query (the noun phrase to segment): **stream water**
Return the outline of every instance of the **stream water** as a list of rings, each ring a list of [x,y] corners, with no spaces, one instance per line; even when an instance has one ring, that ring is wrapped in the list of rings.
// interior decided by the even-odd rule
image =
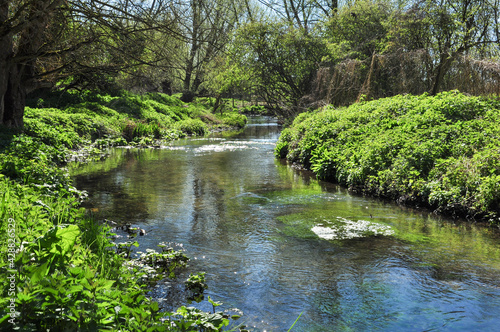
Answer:
[[[177,141],[159,149],[114,149],[106,160],[72,169],[76,187],[89,192],[89,206],[101,216],[122,223],[131,223],[147,230],[149,234],[137,238],[141,249],[154,248],[160,242],[182,243],[191,261],[187,272],[205,271],[209,288],[204,294],[224,303],[218,310],[237,308],[244,312],[239,321],[255,331],[286,331],[302,313],[292,331],[499,331],[500,324],[500,239],[496,231],[460,222],[441,219],[422,211],[405,209],[386,202],[352,195],[336,185],[318,181],[308,173],[280,163],[273,156],[274,145],[279,135],[279,125],[267,118],[254,118],[243,132]],[[182,296],[174,297],[176,288],[170,283],[160,283],[154,293],[159,297],[168,297],[172,306],[184,305]],[[213,308],[206,300],[192,305],[208,311]]]

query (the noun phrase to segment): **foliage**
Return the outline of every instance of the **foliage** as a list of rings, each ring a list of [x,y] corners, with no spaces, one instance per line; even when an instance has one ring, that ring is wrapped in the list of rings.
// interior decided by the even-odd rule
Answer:
[[[251,106],[246,106],[241,109],[240,112],[244,114],[249,114],[266,115],[269,111],[265,106],[261,105],[249,105]]]
[[[225,117],[222,120],[223,124],[229,127],[233,127],[242,128],[244,127],[247,121],[247,120],[246,116],[233,112],[231,113],[226,113]]]
[[[0,325],[3,330],[10,326],[7,306],[12,296],[7,294],[8,276],[14,273],[16,277],[15,306],[20,314],[15,320],[15,327],[30,331],[38,331],[44,329],[75,330],[119,329],[132,331],[149,329],[171,331],[169,323],[179,321],[193,325],[202,317],[211,317],[217,314],[185,311],[178,312],[179,317],[172,318],[173,313],[161,313],[158,304],[144,296],[145,290],[139,282],[158,273],[171,274],[177,261],[184,262],[188,259],[181,253],[171,251],[167,253],[141,257],[140,261],[155,267],[152,272],[131,264],[111,249],[113,245],[108,238],[109,228],[100,226],[75,206],[74,199],[41,195],[37,190],[18,185],[7,180],[3,176],[0,180],[0,190],[2,197],[0,203],[1,235],[6,236],[7,219],[16,220],[16,246],[18,250],[12,267],[2,262],[0,278],[2,290]],[[0,253],[3,262],[7,262],[7,245],[2,244]],[[196,331],[200,329],[193,327],[188,331]],[[217,331],[207,327],[206,331]],[[156,268],[159,263],[161,269]]]
[[[203,135],[209,132],[209,128],[220,127],[243,127],[246,123],[246,117],[231,110],[220,115],[211,114],[211,106],[202,100],[186,104],[182,102],[179,98],[161,93],[151,93],[140,95],[124,92],[115,95],[99,94],[89,91],[79,94],[71,91],[65,92],[55,91],[49,94],[46,93],[38,97],[33,96],[28,100],[30,107],[26,107],[25,124],[25,131],[28,135],[38,138],[43,142],[59,149],[75,149],[90,141],[94,141],[99,146],[108,146],[129,144],[152,145],[155,140],[169,140],[178,138],[185,135]],[[101,140],[107,139],[108,144]],[[126,140],[116,140],[121,137]]]
[[[321,23],[322,37],[326,40],[328,51],[313,83],[312,94],[309,98],[315,100],[321,105],[328,103],[338,105],[348,105],[359,100],[369,100],[406,93],[419,94],[426,92],[432,94],[455,89],[475,95],[498,94],[498,79],[499,75],[497,34],[498,30],[498,8],[490,1],[412,1],[400,3],[377,1],[356,1],[342,7],[337,13]]]
[[[370,57],[375,53],[382,53],[386,47],[388,30],[388,25],[391,14],[390,9],[386,2],[378,1],[374,2],[370,1],[357,1],[351,6],[346,6],[340,9],[338,13],[327,20],[324,25],[324,36],[328,41],[328,48],[329,52],[325,60],[337,63],[345,59],[357,59],[362,60]]]
[[[500,147],[500,132],[497,125],[500,113],[498,100],[466,96],[456,92],[446,92],[433,97],[427,95],[417,96],[406,95],[355,104],[347,108],[335,109],[331,107],[299,115],[291,127],[284,130],[276,147],[276,155],[294,162],[299,162],[311,168],[319,178],[333,180],[354,190],[359,190],[413,204],[423,204],[441,211],[494,220],[500,211],[497,206],[500,199],[497,183],[500,179],[500,166],[497,158]]]
[[[178,129],[185,133],[189,135],[203,135],[207,133],[207,128],[206,126],[201,120],[197,119],[187,119],[189,120],[184,120],[177,123],[177,129]]]
[[[185,286],[186,290],[190,291],[191,293],[187,300],[193,300],[197,302],[201,302],[205,296],[203,294],[204,290],[208,288],[205,277],[205,272],[194,274],[191,273],[189,277],[185,282]]]
[[[237,65],[238,70],[247,74],[256,94],[268,103],[278,109],[291,109],[295,113],[301,98],[309,91],[311,80],[319,62],[324,55],[326,49],[322,40],[300,28],[295,28],[289,24],[278,22],[254,22],[242,26],[235,34],[228,56],[233,65],[229,68],[234,72]]]

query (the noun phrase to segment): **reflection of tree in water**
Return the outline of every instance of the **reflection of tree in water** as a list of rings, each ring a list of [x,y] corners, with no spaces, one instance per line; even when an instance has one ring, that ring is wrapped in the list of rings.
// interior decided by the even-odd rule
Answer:
[[[89,200],[83,203],[83,207],[88,208],[96,212],[99,216],[111,218],[118,222],[134,222],[138,220],[145,220],[148,216],[147,193],[130,189],[134,186],[134,174],[133,170],[137,167],[137,154],[133,151],[126,151],[123,155],[124,161],[120,166],[108,171],[98,172],[88,175],[82,175],[74,178],[74,182],[77,188],[81,190],[87,190],[89,193]]]
[[[200,234],[204,237],[212,238],[220,234],[221,230],[218,224],[225,219],[226,212],[224,183],[223,174],[227,174],[227,162],[223,161],[213,161],[209,167],[202,162],[206,158],[201,157],[193,160],[194,166],[194,178],[192,182],[194,203],[193,204],[193,223],[192,228],[195,234]],[[221,153],[220,157],[227,155]],[[221,159],[227,159],[224,157]]]

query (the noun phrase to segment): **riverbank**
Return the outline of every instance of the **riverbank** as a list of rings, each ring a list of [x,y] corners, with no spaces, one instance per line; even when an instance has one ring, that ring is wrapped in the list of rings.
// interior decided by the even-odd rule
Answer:
[[[300,114],[289,128],[283,131],[275,150],[277,156],[302,165],[312,170],[319,178],[341,184],[353,191],[390,199],[406,205],[430,208],[439,213],[481,221],[496,225],[500,224],[500,158],[500,103],[497,99],[466,96],[457,92],[445,92],[434,96],[423,95],[419,96],[405,95],[354,104],[349,107],[336,109],[328,106],[316,111]]]
[[[229,320],[220,313],[207,313],[182,307],[175,313],[163,312],[156,302],[149,300],[145,295],[148,283],[158,277],[171,276],[175,269],[185,265],[187,258],[182,252],[162,249],[135,260],[128,259],[128,249],[135,244],[133,239],[121,244],[112,243],[111,227],[98,224],[94,218],[78,206],[86,196],[74,187],[64,166],[78,150],[86,149],[85,158],[101,156],[103,147],[129,145],[147,146],[189,135],[202,135],[213,129],[244,127],[247,118],[231,110],[215,115],[210,112],[210,106],[199,103],[186,104],[174,97],[161,94],[135,95],[125,93],[115,96],[94,94],[90,93],[51,95],[44,99],[38,98],[26,109],[24,133],[3,129],[0,133],[0,234],[0,283],[3,287],[0,303],[0,329],[18,329],[32,331],[51,329],[94,330],[100,329],[141,330],[175,330],[183,327],[195,331],[203,327],[211,331],[228,324]]]

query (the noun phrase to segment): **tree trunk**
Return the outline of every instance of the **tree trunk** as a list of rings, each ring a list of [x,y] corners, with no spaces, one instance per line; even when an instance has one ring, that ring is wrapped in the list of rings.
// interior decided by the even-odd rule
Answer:
[[[12,55],[12,38],[8,33],[7,35],[0,37],[0,125],[5,125],[6,123],[4,119],[6,115],[6,107],[6,103],[5,98],[7,93],[9,82],[10,63],[10,59]],[[9,5],[7,1],[3,1],[0,5],[0,22],[5,22],[8,18]]]
[[[4,56],[4,48],[0,55],[0,125],[12,127],[22,128],[26,96],[26,90],[22,81],[18,66],[10,63],[10,58]],[[3,43],[0,42],[0,49]]]
[[[445,76],[447,73],[453,61],[453,57],[448,54],[444,54],[440,56],[440,61],[436,69],[436,73],[434,76],[433,87],[432,85],[431,95],[435,95],[439,92]]]
[[[52,16],[63,2],[62,0],[38,0],[33,2],[29,7],[28,16],[21,31],[14,32],[7,30],[0,38],[0,125],[22,128],[27,89],[33,90],[36,86],[35,81],[36,74],[35,69],[35,65],[40,48],[44,45],[45,41],[44,35]],[[10,1],[0,0],[0,22],[6,22],[9,17],[9,7]],[[15,37],[17,48],[16,53],[14,53],[13,41]]]
[[[26,98],[26,88],[22,78],[23,74],[23,68],[19,65],[11,65],[9,73],[7,88],[4,98],[4,111],[2,124],[8,127],[23,128],[24,123],[23,121]]]
[[[186,67],[186,71],[184,81],[184,91],[191,91],[192,77],[194,72],[195,66],[195,62],[196,56],[199,48],[199,44],[198,37],[199,39],[200,20],[200,16],[201,4],[199,0],[194,0],[191,2],[192,18],[192,36],[191,47],[189,56],[187,60]]]

